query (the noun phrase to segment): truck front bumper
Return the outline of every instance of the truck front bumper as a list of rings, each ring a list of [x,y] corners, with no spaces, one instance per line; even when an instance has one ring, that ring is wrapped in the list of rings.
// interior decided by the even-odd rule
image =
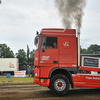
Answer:
[[[37,84],[41,85],[46,86],[48,87],[50,84],[50,79],[44,79],[34,78],[34,82]]]
[[[35,83],[40,85],[47,86],[47,88],[50,84],[50,79],[46,78],[40,78],[40,67],[36,67],[34,75],[34,81]]]

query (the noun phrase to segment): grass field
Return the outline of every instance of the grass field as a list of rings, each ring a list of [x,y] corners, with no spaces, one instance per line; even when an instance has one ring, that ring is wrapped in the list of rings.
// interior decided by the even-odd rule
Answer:
[[[12,74],[10,78],[6,78],[6,76],[0,76],[0,84],[26,84],[33,83],[34,79],[33,77],[28,77],[28,75],[25,77],[14,77]]]

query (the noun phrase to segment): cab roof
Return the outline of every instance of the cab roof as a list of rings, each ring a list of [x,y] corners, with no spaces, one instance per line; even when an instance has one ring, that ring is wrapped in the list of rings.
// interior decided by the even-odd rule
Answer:
[[[75,35],[76,37],[76,30],[74,29],[68,29],[56,28],[43,28],[40,33],[42,34],[46,34],[59,35]]]

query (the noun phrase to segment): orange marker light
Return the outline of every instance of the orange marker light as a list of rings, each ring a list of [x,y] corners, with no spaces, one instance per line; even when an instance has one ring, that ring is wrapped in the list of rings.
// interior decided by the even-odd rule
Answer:
[[[80,75],[77,76],[80,77]]]

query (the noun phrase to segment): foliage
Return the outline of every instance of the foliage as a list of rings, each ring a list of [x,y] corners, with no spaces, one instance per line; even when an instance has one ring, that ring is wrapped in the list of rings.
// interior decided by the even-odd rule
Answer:
[[[7,53],[4,58],[14,58],[14,55],[10,54],[12,53]]]
[[[19,49],[18,51],[19,52],[15,54],[15,57],[19,59],[19,64],[34,64],[34,56],[35,50],[30,51],[28,44],[27,47],[27,54],[23,49]],[[9,47],[5,44],[0,44],[0,58],[14,58],[14,54],[12,50],[9,48],[11,47]]]
[[[30,50],[28,44],[27,47],[27,61],[29,65],[29,56]]]
[[[30,61],[33,65],[34,63],[34,58],[35,50],[32,50],[30,53]]]
[[[10,50],[10,46],[9,48],[6,44],[0,44],[0,58],[14,58],[14,54],[12,50]]]
[[[100,45],[94,44],[95,45],[89,45],[91,46],[87,48],[89,49],[87,49],[89,54],[100,54]]]
[[[100,45],[94,44],[91,45],[86,49],[83,48],[83,50],[80,46],[80,53],[83,54],[100,54]]]
[[[87,49],[83,48],[83,50],[80,46],[80,54],[88,54],[88,53]]]
[[[24,50],[23,49],[19,49],[18,52],[17,54],[16,52],[16,58],[20,59],[19,60],[19,63],[22,64],[26,64],[26,54]]]

